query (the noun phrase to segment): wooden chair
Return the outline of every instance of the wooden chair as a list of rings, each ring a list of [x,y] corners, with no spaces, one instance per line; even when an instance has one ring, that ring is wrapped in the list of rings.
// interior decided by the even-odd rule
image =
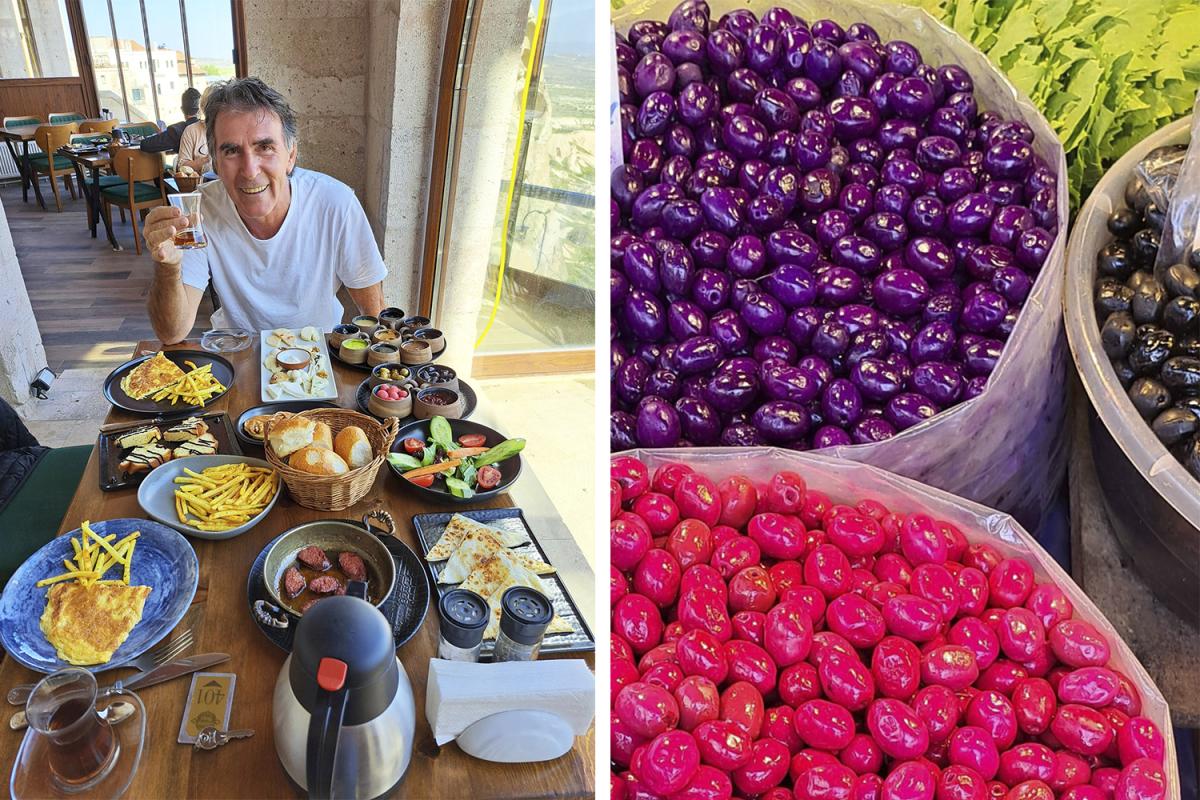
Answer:
[[[106,218],[111,228],[111,207],[114,203],[120,208],[130,209],[136,253],[141,255],[141,237],[139,229],[139,220],[150,208],[167,204],[165,188],[161,178],[163,167],[162,155],[157,153],[143,153],[139,149],[114,146],[110,150],[113,171],[125,181],[123,185],[101,186],[100,193]]]
[[[111,134],[115,127],[117,127],[119,120],[115,119],[96,121],[89,121],[81,122],[79,128],[79,133],[104,134]]]
[[[38,124],[42,123],[41,118],[34,116],[7,116],[3,118],[3,127],[14,127]]]
[[[67,124],[73,122],[82,122],[87,119],[85,116],[76,112],[57,112],[48,114],[48,122],[52,125]]]
[[[45,209],[45,204],[41,194],[38,176],[43,174],[49,177],[57,209],[61,213],[61,199],[56,180],[61,177],[74,200],[76,195],[72,180],[73,166],[71,160],[56,154],[57,150],[70,142],[71,135],[77,133],[78,123],[72,123],[60,125],[40,125],[35,132],[34,140],[42,152],[32,153],[27,157],[26,164],[33,178],[40,205]]]

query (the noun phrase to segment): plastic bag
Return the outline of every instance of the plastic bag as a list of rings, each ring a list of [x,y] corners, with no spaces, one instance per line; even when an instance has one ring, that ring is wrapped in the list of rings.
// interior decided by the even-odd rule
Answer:
[[[1190,143],[1177,177],[1171,188],[1168,202],[1164,207],[1167,212],[1154,268],[1155,276],[1161,278],[1170,266],[1180,263],[1187,263],[1194,250],[1200,249],[1200,93],[1198,93],[1192,120]]]
[[[1061,313],[1069,204],[1064,150],[1044,117],[977,49],[921,9],[879,5],[853,0],[832,5],[803,0],[787,4],[789,9],[811,21],[831,16],[842,23],[867,22],[885,39],[903,39],[917,47],[928,64],[959,63],[972,75],[979,108],[1025,121],[1035,133],[1033,148],[1061,176],[1057,187],[1058,228],[1052,248],[984,393],[882,442],[831,448],[821,452],[837,457],[869,463],[1010,513],[1033,531],[1037,529],[1046,510],[1060,490],[1066,459],[1065,415],[1067,350]],[[638,19],[667,20],[676,0],[634,0],[612,14],[616,29],[623,33]],[[710,2],[713,22],[728,10],[747,7],[760,14],[773,4],[758,0],[748,3]]]
[[[1111,646],[1110,664],[1129,677],[1142,696],[1142,714],[1153,721],[1163,734],[1166,749],[1164,763],[1171,800],[1180,799],[1180,781],[1168,705],[1160,690],[1119,634],[1087,596],[1040,545],[1011,516],[868,465],[849,463],[815,453],[802,453],[774,448],[684,448],[680,449],[634,450],[621,453],[643,460],[652,474],[657,467],[671,463],[683,463],[717,482],[734,474],[743,475],[761,485],[780,470],[791,470],[801,475],[809,488],[825,493],[835,502],[855,503],[864,498],[876,499],[892,511],[904,514],[921,512],[957,526],[970,543],[985,541],[1007,557],[1020,557],[1032,564],[1038,582],[1050,581],[1063,590],[1074,606],[1074,617],[1088,621],[1104,634]]]
[[[1168,208],[1171,192],[1182,168],[1187,149],[1187,145],[1169,145],[1153,149],[1135,168],[1135,192],[1139,195],[1145,194],[1145,198],[1126,196],[1127,203],[1132,209],[1139,202],[1152,202],[1160,208]]]

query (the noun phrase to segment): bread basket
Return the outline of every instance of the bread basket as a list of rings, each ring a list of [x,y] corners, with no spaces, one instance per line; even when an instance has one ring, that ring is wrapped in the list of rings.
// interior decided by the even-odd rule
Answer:
[[[289,492],[299,505],[320,511],[338,511],[348,508],[363,498],[369,492],[397,434],[399,421],[394,417],[382,422],[359,412],[336,408],[319,408],[300,412],[296,414],[328,425],[334,437],[344,428],[354,425],[362,429],[370,442],[375,458],[366,465],[335,476],[320,476],[294,469],[283,459],[276,455],[269,443],[271,427],[286,417],[275,414],[267,423],[264,438],[264,450],[267,461],[277,470]]]
[[[188,193],[195,192],[201,180],[201,176],[187,177],[175,173],[173,177],[180,193]]]

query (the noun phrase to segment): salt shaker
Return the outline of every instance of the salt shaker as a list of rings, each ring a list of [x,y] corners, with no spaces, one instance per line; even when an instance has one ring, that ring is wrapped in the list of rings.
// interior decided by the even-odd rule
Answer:
[[[438,658],[449,660],[474,662],[478,661],[484,632],[490,617],[490,609],[485,599],[473,592],[463,589],[453,589],[442,596],[439,601],[440,636],[438,646]]]
[[[553,617],[553,608],[548,598],[537,590],[523,586],[515,586],[505,591],[501,599],[501,611],[500,628],[494,651],[494,661],[531,661],[537,658],[545,631]]]

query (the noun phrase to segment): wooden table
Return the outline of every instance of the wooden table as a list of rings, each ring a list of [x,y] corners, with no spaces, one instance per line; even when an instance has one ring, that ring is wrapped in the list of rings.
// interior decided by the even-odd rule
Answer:
[[[98,220],[103,220],[109,242],[114,252],[122,249],[115,237],[111,224],[111,219],[101,213],[100,180],[100,170],[112,165],[109,147],[103,147],[94,152],[76,152],[67,147],[62,147],[56,153],[72,162],[76,177],[88,206],[88,224],[92,238],[96,238]],[[91,182],[85,182],[83,174],[84,168],[90,172]]]
[[[26,168],[25,161],[29,155],[29,146],[32,141],[38,128],[45,124],[40,122],[36,124],[6,127],[0,127],[0,139],[4,140],[17,167],[22,180],[23,200],[28,203],[28,190],[31,183],[34,188],[39,204],[45,211],[45,204],[41,194],[40,187],[36,173],[28,172]],[[23,147],[23,156],[18,156],[15,144],[20,142]],[[105,121],[98,118],[92,118],[84,121],[89,122],[101,122]]]
[[[397,521],[397,534],[419,553],[410,518],[416,514],[456,507],[433,507],[402,488],[385,464],[374,488],[360,504],[341,512],[318,512],[298,506],[285,492],[266,520],[240,537],[222,542],[192,539],[200,564],[199,584],[189,615],[197,644],[188,653],[229,652],[231,660],[213,669],[238,674],[230,727],[255,729],[256,735],[208,753],[176,742],[190,680],[179,679],[138,691],[148,710],[148,739],[136,778],[125,796],[129,798],[295,798],[303,795],[288,779],[276,755],[272,735],[272,691],[286,655],[262,635],[251,620],[245,590],[250,566],[263,547],[283,530],[315,518],[354,518],[373,508],[387,508]],[[411,764],[395,796],[411,798],[523,798],[594,797],[594,727],[562,758],[540,764],[498,764],[472,759],[452,743],[437,749],[424,713],[428,662],[437,649],[437,610],[432,602],[423,627],[398,653],[413,686],[417,724]],[[97,455],[94,449],[59,533],[75,529],[82,519],[144,518],[133,489],[107,493],[99,491]],[[593,579],[576,545],[547,526],[543,545],[594,630]],[[257,346],[227,356],[234,365],[238,380],[227,394],[209,406],[236,415],[260,401]],[[539,486],[527,467],[513,490],[526,483],[526,496],[517,497],[541,541],[543,520],[555,515],[552,505],[546,506]],[[353,409],[355,390],[366,374],[335,363],[340,405]],[[6,658],[0,665],[0,697],[14,685],[38,680],[41,676]],[[0,761],[10,775],[22,735],[0,731]],[[471,507],[484,508],[512,506],[507,495]],[[102,685],[132,673],[124,669],[101,674]],[[112,410],[108,422],[136,420],[136,416]],[[157,342],[141,342],[137,350],[158,348]],[[486,411],[482,401],[474,419]],[[198,349],[194,342],[179,349]]]

